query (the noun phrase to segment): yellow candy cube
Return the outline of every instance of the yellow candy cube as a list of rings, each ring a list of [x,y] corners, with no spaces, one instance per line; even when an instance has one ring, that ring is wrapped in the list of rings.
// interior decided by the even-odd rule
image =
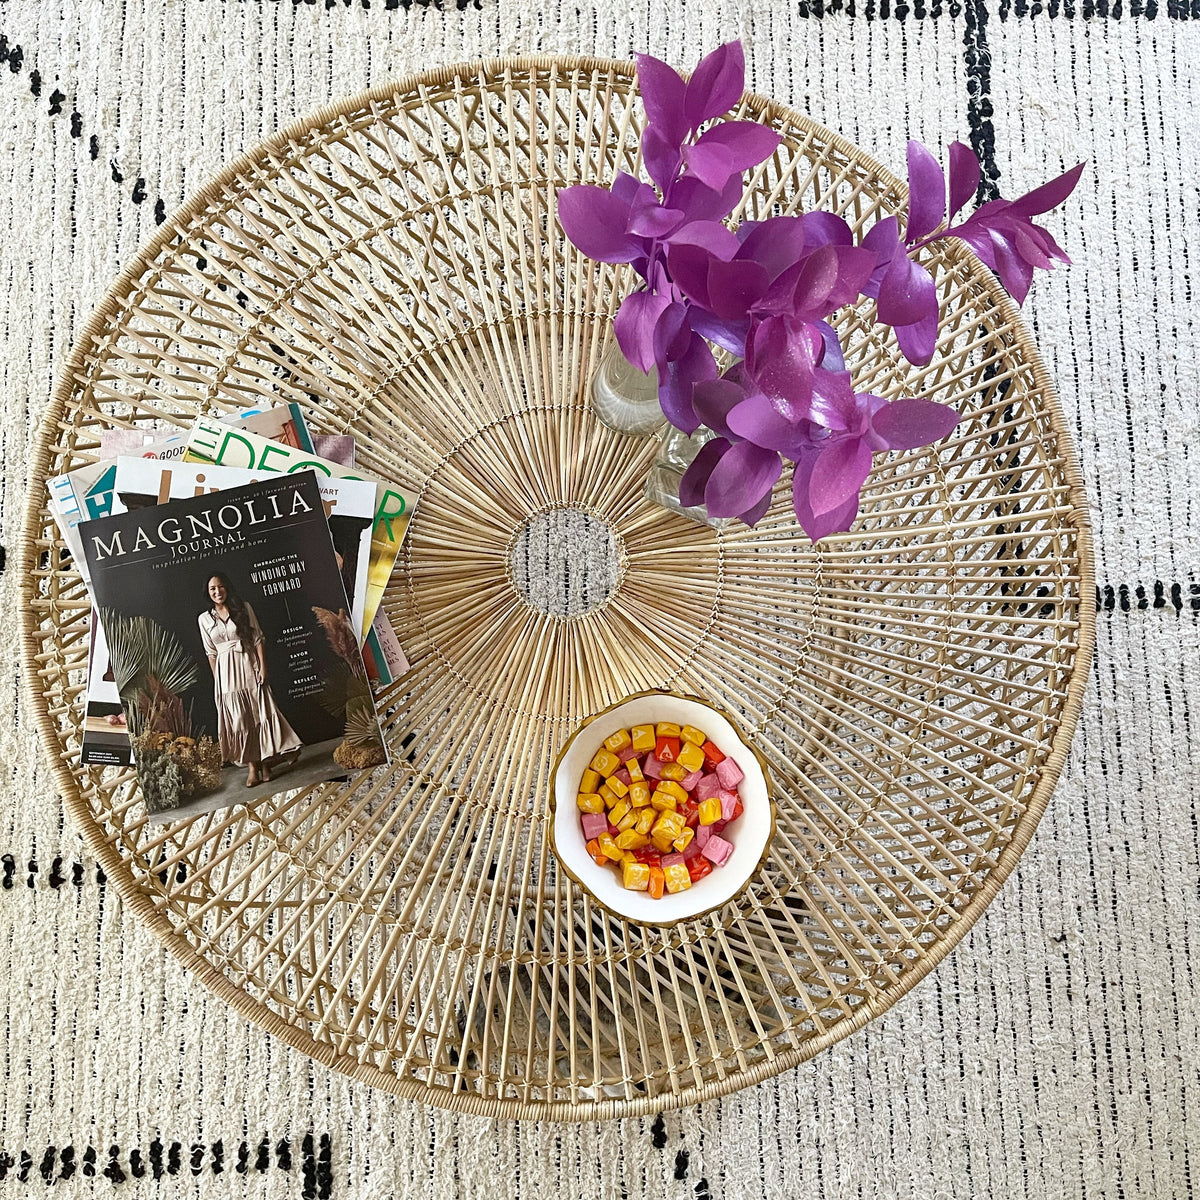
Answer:
[[[661,722],[656,725],[656,734],[658,738],[666,737],[675,738],[679,738],[681,734],[680,726],[676,723],[666,722]]]
[[[665,790],[660,785],[650,796],[650,803],[654,809],[661,811],[674,811],[676,808],[676,798]]]
[[[692,742],[686,742],[681,748],[674,765],[683,768],[689,774],[701,769],[704,763],[704,755],[700,746]]]
[[[623,850],[617,846],[611,834],[606,831],[598,835],[597,842],[602,853],[613,862],[620,862],[624,858]]]
[[[684,724],[681,729],[680,735],[683,741],[698,746],[702,746],[707,739],[705,733],[701,730],[693,726]]]
[[[628,800],[619,800],[611,809],[609,813],[609,819],[612,824],[620,826],[621,820],[632,810],[632,806]],[[720,805],[718,800],[718,815],[720,810]]]
[[[715,796],[701,801],[698,807],[698,815],[700,824],[707,826],[715,823],[721,819],[722,809],[720,798]]]
[[[616,755],[601,747],[596,753],[589,765],[594,770],[606,778],[615,773],[620,767],[620,762]]]
[[[626,797],[629,788],[614,775],[606,780],[606,786],[619,798]]]
[[[652,835],[656,838],[664,838],[671,843],[675,838],[679,836],[685,826],[685,822],[682,815],[672,811],[664,811],[659,813],[652,828]]]
[[[663,868],[665,888],[667,892],[672,894],[687,890],[691,887],[691,879],[687,866],[682,863],[677,863],[670,866]]]
[[[606,808],[612,808],[621,799],[611,790],[607,781],[598,788],[598,792]]]
[[[690,772],[677,762],[665,763],[661,766],[660,773],[661,779],[678,782],[685,778]]]
[[[589,768],[583,774],[579,787],[579,792],[594,792],[598,791],[600,781],[600,777],[599,773]]]
[[[649,839],[643,835],[638,833],[635,828],[629,828],[618,834],[614,840],[616,846],[625,851],[631,851],[644,848],[649,843]]]
[[[631,736],[628,730],[622,729],[605,739],[604,744],[606,748],[614,754],[618,754],[622,749],[631,744]]]
[[[618,829],[622,832],[633,827],[637,820],[639,815],[638,811],[630,809],[619,821],[615,822]]]
[[[586,793],[580,792],[577,798],[577,804],[579,809],[584,812],[591,813],[601,813],[605,811],[605,807],[603,799],[598,793]]]
[[[634,750],[640,753],[648,750],[652,751],[655,747],[656,743],[655,729],[653,725],[634,725],[631,732],[632,738],[631,744]]]
[[[648,783],[643,781],[630,784],[629,799],[634,808],[645,808],[651,804],[651,795]]]
[[[649,888],[650,868],[648,864],[625,861],[622,867],[622,879],[623,885],[627,890],[645,891]]]
[[[632,782],[643,782],[645,777],[640,764],[636,759],[631,759],[625,764],[630,776]]]
[[[692,841],[695,835],[694,828],[685,826],[681,834],[674,840],[672,844],[675,850],[682,853]]]
[[[651,828],[656,818],[655,810],[651,806],[647,806],[636,811],[635,829],[641,834],[648,835]]]
[[[679,805],[684,803],[688,800],[688,795],[684,788],[677,782],[665,780],[660,782],[654,794],[656,796],[664,793],[674,799]]]

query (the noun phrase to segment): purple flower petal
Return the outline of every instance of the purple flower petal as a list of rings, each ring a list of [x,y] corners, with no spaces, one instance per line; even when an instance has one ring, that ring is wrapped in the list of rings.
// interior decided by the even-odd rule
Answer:
[[[685,507],[695,507],[703,504],[705,490],[713,470],[724,455],[731,447],[730,443],[723,438],[717,437],[705,443],[685,471],[681,479],[679,497],[681,505]]]
[[[683,356],[690,346],[691,332],[688,322],[689,309],[685,303],[674,302],[668,307],[659,318],[654,328],[653,343],[653,351],[656,364],[673,361]]]
[[[1012,202],[1010,210],[1013,214],[1028,218],[1048,211],[1058,206],[1072,193],[1087,162],[1081,162],[1075,167]]]
[[[804,223],[807,239],[807,247],[810,251],[821,245],[849,246],[854,244],[853,234],[845,220],[835,214],[819,210],[803,214],[801,218]]]
[[[838,266],[837,279],[827,299],[830,312],[847,305],[856,302],[872,276],[878,258],[871,250],[858,247],[839,247],[835,248]]]
[[[737,253],[737,259],[758,262],[773,280],[803,257],[807,235],[804,219],[796,215],[771,218],[761,222],[742,222],[737,232],[741,246]]]
[[[625,264],[646,251],[639,239],[629,236],[626,231],[629,217],[629,206],[609,190],[591,185],[574,185],[558,192],[558,217],[567,238],[586,256],[601,262]]]
[[[951,221],[961,209],[977,192],[981,177],[980,161],[974,151],[962,141],[954,141],[949,148],[949,179],[950,201],[948,217]]]
[[[776,403],[782,413],[793,421],[810,416],[814,371],[825,349],[820,330],[811,324],[786,317],[771,317],[761,322],[748,342],[745,369],[761,390]]]
[[[808,499],[814,516],[820,516],[842,506],[857,496],[871,471],[873,454],[859,437],[842,437],[829,440],[821,450],[813,465],[808,490]]]
[[[640,370],[648,372],[655,366],[654,331],[659,319],[671,306],[670,297],[639,291],[627,295],[622,302],[614,320],[614,332],[625,358]]]
[[[681,244],[672,243],[667,249],[666,264],[672,281],[688,300],[707,309],[709,305],[708,272],[712,257],[708,251],[701,247],[685,243]]]
[[[682,160],[679,144],[666,137],[657,125],[650,125],[642,134],[641,145],[644,165],[650,177],[665,195],[678,173]]]
[[[692,400],[693,408],[701,423],[728,439],[733,440],[733,434],[727,422],[729,412],[745,398],[744,389],[729,379],[718,378],[699,382],[693,387]]]
[[[790,421],[760,392],[746,397],[728,411],[726,423],[731,432],[738,437],[794,459],[811,442],[808,423]]]
[[[684,148],[683,157],[688,173],[699,179],[707,186],[715,190],[723,189],[733,177],[740,177],[741,171],[735,166],[733,156],[728,147],[721,145],[701,146],[695,145]]]
[[[936,346],[938,331],[938,311],[936,307],[920,320],[910,325],[893,327],[901,351],[910,363],[920,366],[927,365],[932,359]]]
[[[719,221],[698,220],[687,223],[671,235],[670,242],[672,247],[679,245],[691,245],[700,247],[714,258],[723,261],[731,261],[736,254],[739,246],[735,235]]]
[[[709,515],[716,518],[735,517],[757,505],[764,495],[768,495],[782,473],[782,464],[778,454],[748,442],[742,442],[733,446],[723,454],[711,473],[704,491],[704,499]]]
[[[849,531],[857,516],[859,501],[857,494],[840,506],[818,516],[813,513],[809,498],[809,490],[813,466],[820,451],[810,448],[797,458],[793,478],[793,504],[797,519],[814,545],[829,534]]]
[[[631,211],[627,231],[632,235],[657,239],[666,238],[684,223],[687,218],[684,212],[659,205],[656,197],[651,204],[635,206]]]
[[[721,319],[727,321],[736,321],[743,317],[768,286],[769,281],[766,270],[754,262],[730,261],[726,262],[718,259],[710,259],[707,286],[710,310]]]
[[[946,208],[946,179],[934,155],[919,141],[909,140],[907,150],[907,159],[909,183],[909,212],[905,236],[907,243],[911,244],[933,232],[944,220]]]
[[[1053,269],[1054,262],[1044,249],[1039,238],[1032,232],[1032,225],[1018,224],[1015,230],[1013,243],[1016,251],[1024,261],[1034,268]]]
[[[876,223],[863,239],[861,245],[863,249],[869,250],[875,254],[877,259],[876,264],[868,281],[863,287],[863,294],[877,299],[880,286],[891,262],[896,255],[903,252],[899,239],[899,228],[898,219],[893,215]]]
[[[838,279],[838,256],[835,247],[827,244],[819,247],[805,258],[798,275],[792,297],[792,309],[800,319],[809,320],[828,315],[827,301]]]
[[[752,528],[761,520],[771,506],[772,498],[772,491],[767,491],[756,505],[742,513],[738,514],[738,519],[748,526]]]
[[[947,436],[958,425],[959,413],[951,407],[921,398],[902,398],[886,404],[871,418],[874,431],[887,447],[894,450],[908,450],[932,444]]]
[[[859,428],[862,423],[849,372],[819,368],[814,372],[812,397],[810,402],[811,418],[815,423],[828,430],[837,431]]]
[[[1027,295],[1032,280],[1033,266],[1025,261],[1004,235],[993,229],[991,236],[996,265],[995,269],[1003,285],[1018,305],[1022,305]]]
[[[717,377],[717,368],[710,349],[706,340],[694,332],[687,348],[679,358],[669,361],[659,373],[659,400],[665,416],[677,428],[690,435],[701,425],[692,404],[693,387],[696,383]]]
[[[938,305],[934,280],[926,268],[914,262],[904,253],[893,258],[880,286],[878,300],[878,317],[883,323],[895,326],[910,325],[927,318],[932,313],[936,319]]]
[[[742,186],[740,178],[731,178],[723,190],[715,191],[693,175],[685,175],[678,178],[670,186],[666,199],[670,206],[684,211],[688,216],[689,221],[721,221],[731,213],[742,197]]]
[[[649,121],[660,128],[666,140],[678,146],[688,134],[684,105],[687,85],[680,75],[666,63],[650,55],[638,55],[636,59],[639,88]]]
[[[610,190],[616,196],[624,203],[631,208],[640,203],[657,202],[657,195],[651,187],[627,172],[619,171],[616,175]]]
[[[814,321],[814,325],[821,333],[824,344],[824,354],[819,365],[832,372],[845,372],[846,368],[841,345],[837,333],[831,325],[823,321]]]
[[[687,83],[684,104],[684,111],[689,127],[694,130],[706,121],[722,115],[730,110],[740,98],[744,89],[744,54],[740,41],[734,41],[721,46],[702,60]]]
[[[696,141],[694,149],[720,146],[726,150],[736,170],[744,171],[761,163],[773,153],[782,140],[779,134],[768,127],[753,121],[725,121],[706,130]]]

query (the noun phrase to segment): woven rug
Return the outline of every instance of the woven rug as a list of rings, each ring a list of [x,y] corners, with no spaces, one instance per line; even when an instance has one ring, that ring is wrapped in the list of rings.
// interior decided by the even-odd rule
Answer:
[[[38,1193],[240,1197],[644,1197],[1185,1198],[1200,1171],[1200,1054],[1193,959],[1200,934],[1200,849],[1194,802],[1200,790],[1200,538],[1195,274],[1200,266],[1200,81],[1200,0],[922,0],[579,3],[509,0],[423,6],[399,0],[244,3],[7,0],[0,16],[0,629],[0,864],[0,1196]],[[21,697],[15,642],[17,580],[2,566],[20,525],[28,441],[77,331],[113,277],[165,215],[236,151],[319,103],[431,64],[533,50],[622,56],[643,47],[683,65],[732,35],[745,39],[751,86],[807,110],[900,170],[906,138],[971,140],[1005,193],[1014,195],[1083,157],[1092,163],[1056,228],[1078,265],[1038,281],[1027,309],[1076,434],[1095,512],[1101,609],[1094,679],[1068,769],[1022,865],[951,958],[883,1018],[802,1068],[722,1101],[654,1118],[597,1125],[507,1124],[454,1116],[385,1096],[308,1062],[210,998],[133,922],[64,819]],[[529,590],[573,604],[561,530],[528,546]]]

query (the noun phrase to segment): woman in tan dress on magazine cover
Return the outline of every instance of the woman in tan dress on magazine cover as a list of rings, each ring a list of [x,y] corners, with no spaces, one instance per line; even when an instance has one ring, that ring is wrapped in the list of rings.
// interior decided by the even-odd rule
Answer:
[[[263,634],[252,607],[240,599],[226,575],[216,572],[208,579],[207,592],[212,606],[198,617],[198,624],[214,680],[220,746],[224,761],[249,767],[245,786],[252,787],[272,779],[268,760],[299,751],[302,742],[281,713],[268,686]]]

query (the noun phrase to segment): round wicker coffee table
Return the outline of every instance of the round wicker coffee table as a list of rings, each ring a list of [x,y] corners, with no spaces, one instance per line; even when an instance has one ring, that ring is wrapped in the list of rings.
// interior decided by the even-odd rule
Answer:
[[[437,70],[324,109],[241,157],[173,216],[115,284],[81,336],[39,432],[19,553],[27,693],[71,817],[127,904],[181,962],[248,1018],[325,1064],[398,1094],[477,1114],[578,1119],[645,1113],[717,1096],[794,1066],[883,1012],[941,960],[988,903],[1027,845],[1063,765],[1086,679],[1095,617],[1085,498],[1058,404],[1027,332],[987,271],[956,244],[937,261],[944,320],[938,355],[919,371],[849,312],[844,325],[859,388],[955,402],[966,420],[937,452],[893,455],[871,477],[855,531],[810,548],[794,523],[781,485],[775,513],[756,528],[717,533],[647,504],[640,489],[658,444],[612,434],[591,416],[586,394],[628,274],[584,260],[565,245],[555,218],[556,188],[634,168],[641,113],[630,63],[534,57]],[[385,606],[415,666],[380,706],[395,758],[391,768],[158,829],[148,829],[133,774],[77,765],[89,603],[46,510],[45,479],[90,459],[104,424],[189,423],[194,414],[286,399],[304,405],[316,429],[357,435],[361,466],[402,482],[420,498]],[[700,694],[739,714],[770,764],[779,803],[777,840],[753,885],[714,916],[663,931],[626,924],[603,913],[554,866],[547,826],[549,775],[558,747],[583,716],[627,694],[658,686]],[[743,110],[783,133],[782,149],[751,177],[747,215],[834,204],[857,228],[902,204],[903,187],[854,147],[793,111],[751,96]],[[615,565],[604,586],[553,612],[525,581],[520,554],[568,522],[605,535]]]

